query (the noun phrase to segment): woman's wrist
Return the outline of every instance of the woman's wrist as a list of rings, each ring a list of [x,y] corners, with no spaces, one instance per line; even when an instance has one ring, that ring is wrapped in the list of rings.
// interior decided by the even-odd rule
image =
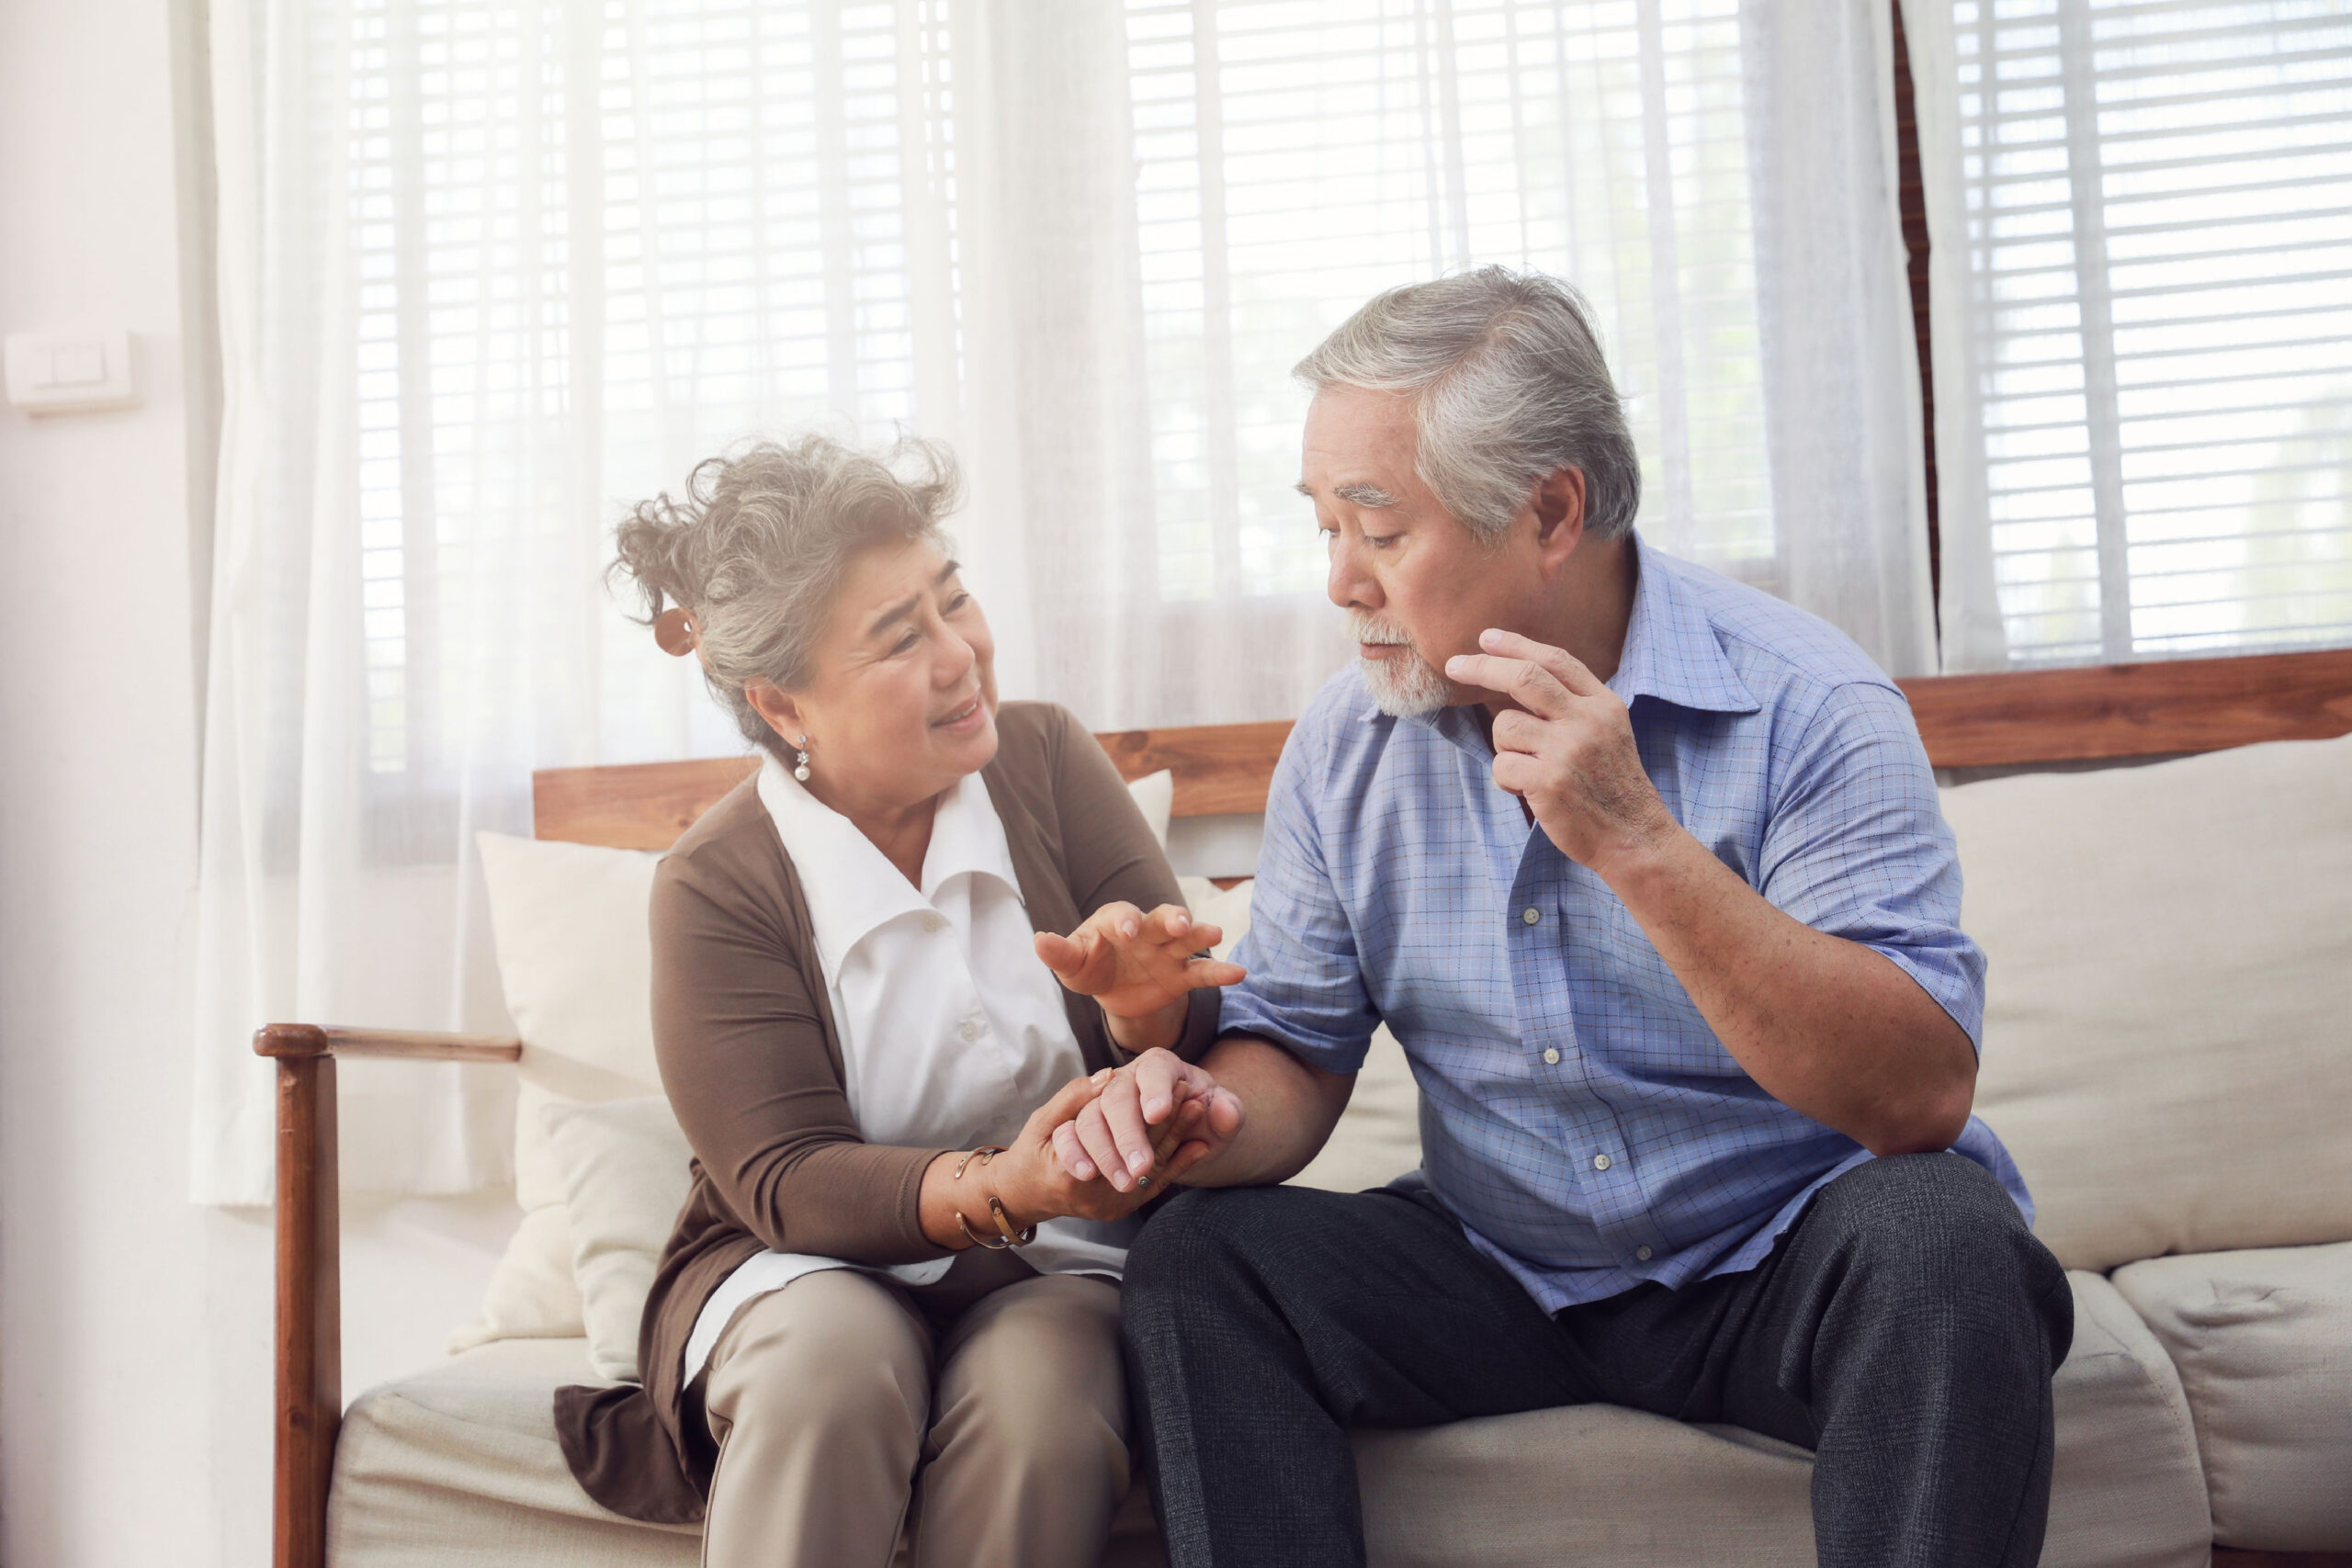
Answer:
[[[1127,1017],[1103,1010],[1106,1027],[1114,1043],[1129,1056],[1137,1056],[1151,1049],[1172,1049],[1180,1042],[1189,1010],[1189,993],[1142,1017]]]

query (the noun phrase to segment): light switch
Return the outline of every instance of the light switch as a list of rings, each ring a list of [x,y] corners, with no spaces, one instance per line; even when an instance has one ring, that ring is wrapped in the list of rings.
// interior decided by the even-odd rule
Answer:
[[[138,400],[132,376],[130,340],[128,331],[104,329],[41,333],[10,333],[5,343],[6,389],[10,404],[34,413],[82,412],[130,406]]]

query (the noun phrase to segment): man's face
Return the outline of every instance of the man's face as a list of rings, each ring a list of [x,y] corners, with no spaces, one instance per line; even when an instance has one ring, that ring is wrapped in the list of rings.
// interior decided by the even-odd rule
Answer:
[[[1441,672],[1448,657],[1476,652],[1479,633],[1489,626],[1515,627],[1524,597],[1534,586],[1535,562],[1521,558],[1518,527],[1498,547],[1482,542],[1442,506],[1414,469],[1417,440],[1411,400],[1403,395],[1332,386],[1317,392],[1306,418],[1301,491],[1311,499],[1329,551],[1329,596],[1349,614],[1367,687],[1385,712],[1403,716],[1477,701],[1487,694],[1453,684]]]

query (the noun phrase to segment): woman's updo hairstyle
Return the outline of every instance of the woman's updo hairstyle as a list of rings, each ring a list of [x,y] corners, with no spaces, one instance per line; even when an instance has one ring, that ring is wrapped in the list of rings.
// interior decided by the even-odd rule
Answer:
[[[711,692],[730,710],[745,738],[782,757],[786,748],[744,695],[746,682],[762,679],[786,692],[801,689],[810,676],[811,649],[828,624],[834,596],[850,560],[865,550],[927,541],[949,548],[939,522],[958,502],[959,476],[953,455],[936,444],[907,436],[879,457],[813,434],[784,444],[765,442],[696,465],[680,499],[664,493],[639,505],[616,532],[616,557],[606,575],[633,583],[650,626],[673,604],[685,612]]]

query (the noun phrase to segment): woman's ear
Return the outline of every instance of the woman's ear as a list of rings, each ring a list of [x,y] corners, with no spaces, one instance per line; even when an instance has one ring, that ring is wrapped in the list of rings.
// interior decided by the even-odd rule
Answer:
[[[745,683],[745,695],[754,709],[782,739],[797,744],[808,732],[805,717],[797,700],[765,680],[754,680]]]

